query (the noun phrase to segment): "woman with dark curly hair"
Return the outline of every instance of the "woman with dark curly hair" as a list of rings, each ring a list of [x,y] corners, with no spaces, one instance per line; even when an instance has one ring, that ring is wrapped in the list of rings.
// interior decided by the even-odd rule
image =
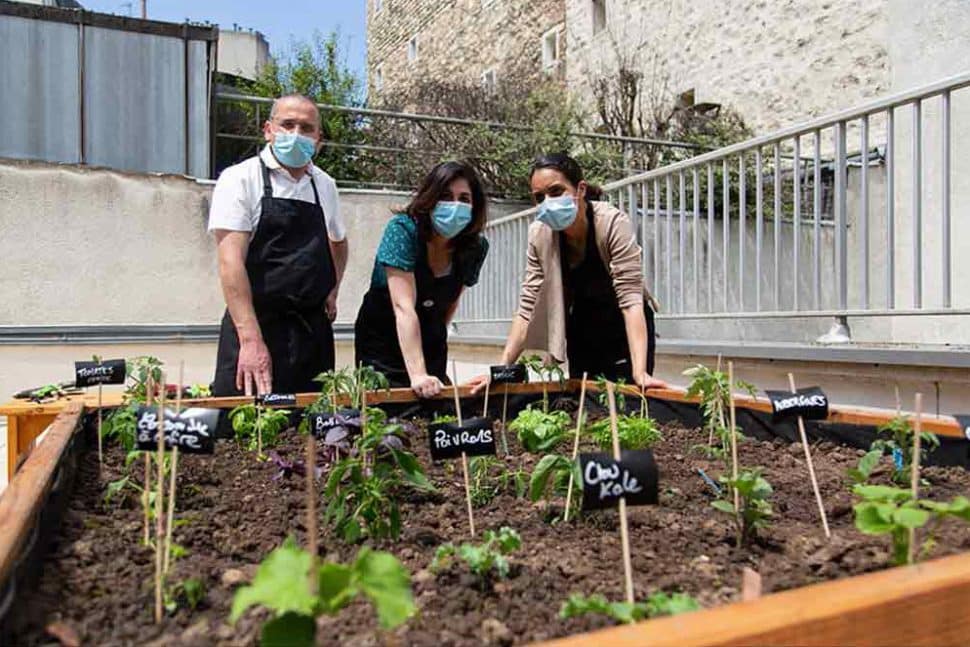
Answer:
[[[447,325],[455,313],[462,290],[476,284],[488,250],[488,243],[481,233],[486,221],[486,197],[477,173],[467,164],[450,160],[434,167],[420,185],[416,195],[402,213],[395,214],[387,224],[377,252],[369,290],[365,295],[355,323],[355,361],[370,366],[386,375],[393,386],[410,386],[419,397],[435,396],[447,381]]]

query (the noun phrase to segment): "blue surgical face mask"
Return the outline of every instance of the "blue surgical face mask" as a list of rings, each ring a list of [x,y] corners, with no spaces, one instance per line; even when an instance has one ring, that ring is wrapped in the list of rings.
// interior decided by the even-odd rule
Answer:
[[[555,231],[560,231],[565,229],[571,225],[575,220],[577,213],[577,206],[575,198],[571,195],[566,194],[556,197],[547,196],[538,206],[536,219],[546,224]]]
[[[301,168],[307,165],[312,159],[316,148],[316,144],[313,139],[296,133],[282,132],[277,132],[272,143],[272,150],[278,161],[285,166],[293,168]]]
[[[463,202],[439,201],[432,211],[432,225],[437,233],[447,239],[451,239],[460,233],[472,221],[472,209],[470,204]]]

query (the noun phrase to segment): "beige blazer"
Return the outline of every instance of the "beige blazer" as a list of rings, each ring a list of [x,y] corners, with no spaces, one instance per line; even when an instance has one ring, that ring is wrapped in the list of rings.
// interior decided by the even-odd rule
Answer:
[[[558,362],[566,361],[566,311],[564,299],[559,242],[559,234],[543,223],[535,221],[529,227],[526,274],[521,291],[518,313],[528,324],[526,349],[545,350]],[[644,285],[641,263],[641,252],[631,220],[627,215],[606,202],[595,201],[591,203],[593,207],[593,223],[600,256],[612,279],[620,309],[642,305],[645,299],[656,309],[656,305]]]

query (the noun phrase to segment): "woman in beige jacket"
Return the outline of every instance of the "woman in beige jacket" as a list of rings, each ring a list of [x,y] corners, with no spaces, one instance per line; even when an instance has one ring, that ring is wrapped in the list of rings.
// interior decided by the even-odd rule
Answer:
[[[525,348],[546,350],[557,363],[568,360],[570,375],[621,379],[644,388],[663,387],[667,384],[652,377],[654,340],[652,299],[644,287],[640,249],[629,216],[601,200],[601,190],[587,183],[577,162],[563,153],[539,157],[533,165],[530,178],[532,197],[537,206],[537,217],[529,229],[526,277],[522,286],[518,311],[513,320],[502,358],[504,365],[514,363]]]

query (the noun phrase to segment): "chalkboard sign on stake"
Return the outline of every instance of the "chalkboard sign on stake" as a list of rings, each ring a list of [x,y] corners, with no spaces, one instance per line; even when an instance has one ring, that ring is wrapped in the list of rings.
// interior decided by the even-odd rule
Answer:
[[[177,474],[179,449],[177,443],[172,449],[169,494],[165,538],[165,544],[163,554],[163,566],[162,571],[163,575],[167,575],[170,567],[170,558],[176,497]],[[175,413],[177,417],[181,413],[181,409],[184,380],[184,361],[180,361],[178,387],[176,394]]]
[[[77,387],[83,387],[108,384],[124,384],[126,377],[126,363],[124,359],[114,359],[110,360],[75,361],[75,383]]]
[[[470,492],[470,484],[467,455],[465,451],[461,451],[461,456],[463,471],[463,476],[466,498],[466,505],[469,519],[471,537],[475,537],[475,528],[472,503]],[[457,366],[455,360],[452,360],[453,386],[453,393],[455,402],[456,414],[458,421],[459,427],[462,427],[462,417],[457,376]]]
[[[523,364],[514,363],[516,364],[490,366],[490,384],[503,385],[503,401],[501,435],[502,433],[503,452],[507,457],[509,453],[506,432],[508,393],[508,384],[513,383],[524,383],[528,381],[528,371]]]
[[[621,458],[617,460],[607,453],[583,453],[579,455],[583,489],[582,509],[587,510],[617,508],[622,498],[626,506],[654,505],[658,503],[658,470],[651,450],[621,450]]]
[[[267,407],[295,407],[297,403],[296,395],[285,393],[266,393],[268,394],[258,395],[256,399],[257,404]]]
[[[810,478],[821,519],[825,536],[830,540],[831,534],[827,519],[827,515],[823,503],[815,472],[810,449],[807,439],[803,417],[800,414],[797,418],[797,423],[801,441],[805,455]],[[789,373],[788,375],[791,394],[801,394],[806,390],[798,391],[796,387],[793,373]],[[823,418],[827,416],[827,398],[824,407],[825,410]],[[774,399],[773,401],[773,408],[775,408]],[[820,394],[821,390],[817,389]],[[823,393],[822,398],[825,399]]]
[[[819,387],[808,387],[792,391],[785,391],[765,390],[772,406],[772,423],[798,418],[813,420],[825,420],[828,416],[828,398]]]
[[[146,547],[150,545],[150,526],[149,519],[150,515],[149,504],[149,494],[151,487],[150,457],[148,452],[144,452],[144,472],[142,496],[142,500],[144,523],[144,530],[143,543]],[[146,406],[150,408],[154,402],[154,382],[150,371],[146,383]]]
[[[629,534],[626,512],[626,503],[625,498],[621,496],[619,502],[619,510],[621,525],[621,539],[625,581],[626,596],[628,604],[634,605],[634,596],[632,576],[632,562],[630,553]],[[616,461],[621,461],[621,455],[617,425],[617,418],[614,387],[613,382],[608,382],[607,387],[609,403],[611,431],[613,450],[613,456]]]
[[[448,460],[462,457],[473,456],[496,455],[496,447],[492,420],[485,417],[474,417],[457,424],[449,422],[443,422],[428,424],[428,437],[431,456],[433,460]]]

